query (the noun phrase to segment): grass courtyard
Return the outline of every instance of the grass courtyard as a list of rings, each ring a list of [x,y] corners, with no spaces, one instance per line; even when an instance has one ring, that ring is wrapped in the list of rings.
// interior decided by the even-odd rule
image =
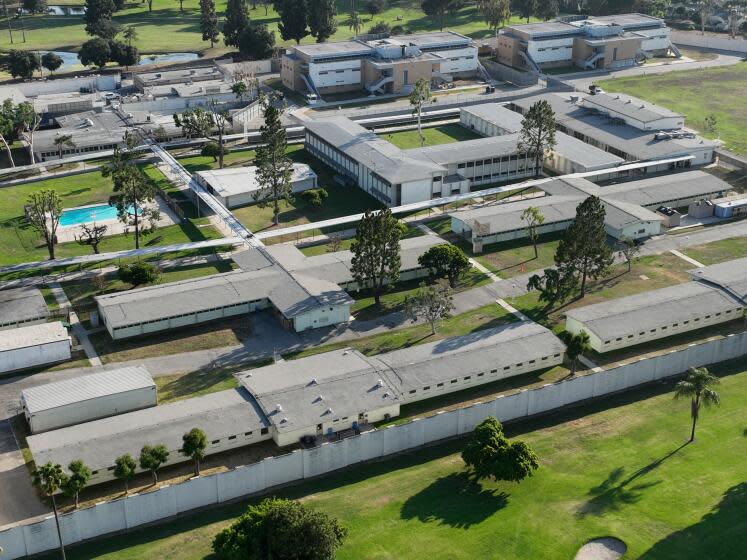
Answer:
[[[656,75],[617,78],[598,82],[601,87],[608,91],[626,93],[658,104],[684,114],[686,118],[686,125],[695,129],[710,138],[720,137],[725,143],[726,148],[747,156],[747,113],[744,109],[744,100],[747,96],[747,61],[735,65],[719,68],[674,72]],[[705,120],[709,115],[715,115],[717,122],[715,131],[706,131]]]
[[[695,444],[684,445],[689,432],[689,408],[686,402],[672,400],[672,383],[659,384],[529,422],[507,426],[508,435],[526,440],[537,451],[541,466],[534,476],[519,484],[483,482],[477,483],[467,477],[459,453],[464,442],[459,440],[351,469],[277,492],[282,496],[297,499],[337,517],[351,531],[337,559],[438,559],[507,558],[516,559],[573,558],[579,547],[590,538],[610,535],[622,539],[628,546],[627,558],[658,560],[690,558],[735,559],[743,556],[743,536],[747,528],[747,489],[743,475],[747,452],[743,439],[747,380],[744,363],[731,363],[712,369],[721,376],[722,407],[703,412]],[[105,560],[165,558],[196,560],[210,557],[210,539],[244,510],[246,501],[206,511],[162,525],[71,548],[67,556],[73,560],[98,558]]]
[[[424,142],[424,146],[431,146],[481,138],[479,135],[456,123],[452,123],[433,127],[422,128]],[[417,129],[389,133],[385,132],[378,135],[401,149],[411,149],[421,147],[420,142],[420,138]]]

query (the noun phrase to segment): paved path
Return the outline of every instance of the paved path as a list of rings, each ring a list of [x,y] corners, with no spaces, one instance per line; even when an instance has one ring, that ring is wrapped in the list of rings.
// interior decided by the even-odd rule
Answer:
[[[689,263],[698,268],[705,266],[705,265],[698,261],[676,250],[670,250],[670,253],[679,258]]]
[[[78,342],[82,347],[92,367],[102,366],[102,363],[92,343],[91,343],[86,330],[80,322],[76,312],[73,310],[72,305],[66,295],[65,291],[59,283],[55,282],[49,284],[50,289],[61,309],[68,309],[69,323]]]

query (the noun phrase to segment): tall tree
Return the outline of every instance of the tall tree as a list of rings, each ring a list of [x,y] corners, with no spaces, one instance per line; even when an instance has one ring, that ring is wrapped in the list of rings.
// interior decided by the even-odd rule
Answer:
[[[531,475],[539,466],[538,458],[529,445],[521,441],[511,441],[505,435],[501,424],[496,418],[489,416],[476,427],[462,453],[462,458],[466,465],[471,468],[477,479],[488,478],[501,481],[519,482]]]
[[[5,149],[11,167],[15,167],[15,163],[10,145],[16,138],[18,133],[17,110],[11,99],[6,99],[0,106],[0,141]]]
[[[248,8],[245,0],[228,0],[225,13],[225,20],[222,31],[224,36],[224,41],[227,46],[233,46],[238,48],[238,44],[239,37],[244,29],[249,25],[249,19]]]
[[[695,368],[693,367],[689,369],[685,379],[676,383],[674,395],[675,399],[687,398],[691,398],[691,414],[692,424],[691,433],[689,441],[693,442],[695,438],[696,425],[699,418],[700,411],[702,406],[709,407],[713,405],[718,406],[720,403],[720,395],[712,388],[720,384],[720,380],[712,374],[705,367]]]
[[[224,104],[215,99],[210,99],[207,103],[207,107],[210,112],[214,124],[214,128],[217,133],[217,138],[214,138],[219,148],[218,161],[220,170],[224,168],[224,161],[225,149],[224,138],[231,123],[231,119],[228,111],[224,106]]]
[[[528,279],[527,290],[535,290],[540,291],[539,300],[545,302],[545,312],[557,303],[562,303],[570,297],[576,291],[578,284],[574,271],[566,269],[548,268],[543,270],[543,275],[535,274]]]
[[[31,164],[35,164],[34,147],[34,135],[41,123],[41,115],[37,113],[33,105],[28,102],[23,102],[17,105],[15,113],[15,120],[19,136],[23,136],[27,141],[29,145],[29,151]]]
[[[443,31],[445,21],[445,17],[449,11],[449,6],[452,0],[421,0],[421,10],[428,16],[435,19],[441,31]]]
[[[211,133],[215,125],[212,112],[199,107],[194,109],[189,109],[180,114],[176,113],[173,115],[175,126],[181,128],[187,138],[199,138],[208,137]]]
[[[28,218],[32,227],[44,237],[50,260],[55,260],[55,255],[56,233],[62,211],[62,202],[57,192],[51,189],[44,189],[30,194],[27,202],[28,212]]]
[[[108,229],[108,225],[97,224],[95,221],[91,224],[81,224],[81,233],[75,237],[77,243],[81,245],[86,245],[90,246],[95,254],[99,254],[99,246]]]
[[[279,0],[275,2],[276,9],[280,16],[280,21],[278,27],[283,40],[295,40],[297,44],[300,44],[300,40],[309,35],[308,24],[308,9],[306,0]]]
[[[587,279],[596,279],[606,274],[613,261],[613,255],[611,247],[607,244],[607,236],[604,226],[605,209],[600,199],[595,196],[590,196],[577,206],[575,219],[565,231],[556,251],[555,261],[558,268],[572,271],[581,278],[580,293],[582,299],[585,295]]]
[[[313,560],[334,560],[336,551],[342,544],[347,534],[347,530],[339,524],[337,520],[318,510],[295,501],[275,498],[267,498],[258,504],[251,506],[234,522],[215,536],[211,547],[220,560],[251,560],[274,559]]]
[[[180,7],[180,12],[184,13],[183,12],[183,4],[184,0],[175,0],[179,3]]]
[[[365,4],[366,11],[370,14],[372,18],[378,14],[382,13],[386,9],[387,5],[386,0],[367,0]]]
[[[51,75],[58,69],[63,65],[63,59],[54,52],[50,51],[41,56],[41,65],[50,72]]]
[[[352,276],[360,287],[370,287],[373,293],[376,305],[381,307],[381,295],[386,285],[395,282],[399,278],[401,263],[399,242],[401,238],[403,230],[402,226],[392,214],[389,208],[378,211],[366,211],[358,226],[355,239],[352,243],[350,249],[352,253],[351,270]]]
[[[54,138],[53,143],[57,148],[60,159],[62,159],[63,153],[65,147],[69,147],[74,148],[76,145],[73,139],[72,135],[66,134],[59,134]]]
[[[82,460],[74,460],[68,465],[68,469],[71,473],[66,479],[62,486],[64,495],[69,498],[74,498],[75,510],[79,505],[79,497],[80,493],[87,485],[92,475],[91,471]]]
[[[61,556],[63,560],[66,558],[61,531],[58,512],[55,495],[66,482],[67,476],[63,471],[60,465],[49,462],[39,467],[32,472],[32,478],[34,485],[38,487],[44,495],[51,499],[52,502],[58,537]]]
[[[140,61],[140,56],[137,48],[133,45],[118,41],[109,41],[110,53],[110,60],[115,62],[119,65],[128,68],[132,65],[136,65]]]
[[[99,37],[96,37],[83,43],[78,53],[78,57],[82,65],[87,66],[94,65],[102,69],[111,59],[111,50],[110,41]]]
[[[631,271],[633,263],[640,251],[640,246],[631,238],[625,236],[618,240],[618,250],[621,256],[623,256],[627,264],[627,272]]]
[[[135,476],[137,465],[131,455],[125,454],[115,459],[115,467],[113,473],[115,477],[123,481],[125,488],[125,495],[127,495],[129,491],[129,481]]]
[[[337,30],[337,5],[335,0],[307,0],[308,10],[308,22],[311,35],[316,38],[317,43],[323,43],[332,36]]]
[[[424,146],[424,137],[422,131],[421,121],[422,117],[422,111],[425,104],[431,101],[432,95],[430,87],[430,81],[425,78],[419,78],[416,82],[412,91],[410,94],[409,99],[410,104],[413,108],[413,114],[417,119],[418,132],[420,140],[421,147]]]
[[[292,199],[292,186],[291,182],[292,170],[292,163],[286,154],[287,146],[286,132],[281,122],[281,110],[268,103],[265,108],[263,125],[260,129],[262,145],[257,148],[255,159],[257,182],[260,188],[252,195],[260,208],[272,205],[274,225],[279,225],[280,203],[284,199],[288,204]]]
[[[534,15],[543,21],[547,21],[558,16],[559,10],[558,0],[536,0],[534,7]]]
[[[556,127],[554,111],[546,100],[540,100],[532,105],[523,119],[518,145],[519,150],[527,154],[527,157],[534,158],[536,179],[540,176],[545,155],[556,145],[555,133]]]
[[[534,259],[538,258],[538,253],[537,242],[539,235],[538,228],[546,221],[544,216],[539,208],[533,207],[528,207],[521,213],[521,219],[527,223],[527,235],[533,243],[534,253]]]
[[[430,248],[418,258],[418,263],[423,267],[430,270],[433,277],[447,279],[451,288],[456,288],[459,278],[471,269],[471,264],[468,258],[460,248],[451,244],[442,244]]]
[[[139,464],[141,469],[151,472],[153,479],[153,484],[158,484],[157,470],[168,460],[169,452],[163,444],[158,444],[153,446],[148,445],[144,445],[141,450],[139,458]]]
[[[7,60],[7,66],[9,71],[14,78],[21,78],[25,80],[29,80],[33,77],[33,73],[39,68],[39,62],[38,58],[33,52],[20,50],[12,50],[8,53]]]
[[[566,355],[571,363],[571,375],[575,375],[577,368],[578,361],[581,355],[591,350],[590,339],[589,334],[582,330],[579,333],[573,334],[567,331],[563,331],[563,339],[566,345]]]
[[[497,39],[498,30],[510,19],[511,15],[510,0],[478,0],[478,9],[489,29],[493,30]]]
[[[195,476],[200,476],[200,462],[205,456],[205,451],[207,447],[207,437],[204,431],[198,428],[193,428],[182,436],[183,444],[180,453],[185,456],[191,458],[194,462],[195,469],[194,472]]]
[[[209,41],[212,49],[219,36],[219,32],[218,19],[214,0],[200,0],[199,4],[200,8],[200,28],[202,35],[202,40]]]
[[[536,0],[513,0],[512,7],[515,12],[518,12],[521,17],[526,19],[526,23],[529,23],[531,17],[535,11],[535,4]]]
[[[247,57],[252,60],[262,60],[272,56],[275,44],[275,33],[268,28],[267,25],[251,22],[241,33],[238,40],[238,47],[242,56]]]
[[[704,35],[706,25],[708,25],[710,18],[714,11],[715,4],[714,0],[697,0],[696,5],[700,21],[701,29],[701,34]]]
[[[441,319],[447,318],[454,308],[451,288],[447,286],[437,285],[428,285],[421,283],[419,288],[413,296],[408,296],[405,301],[405,315],[414,322],[421,318],[430,324],[432,336],[436,334],[436,322]]]
[[[116,33],[116,28],[111,20],[116,8],[115,4],[113,0],[86,0],[85,5],[85,9],[84,20],[86,24],[85,29],[89,35],[96,36],[106,39],[112,39]]]

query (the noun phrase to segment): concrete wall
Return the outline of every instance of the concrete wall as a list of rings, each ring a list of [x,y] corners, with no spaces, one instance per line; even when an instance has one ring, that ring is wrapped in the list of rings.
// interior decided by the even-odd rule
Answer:
[[[486,58],[479,59],[488,73],[492,78],[511,83],[518,86],[529,86],[538,84],[539,73],[531,71],[522,71],[511,67],[507,65],[509,63],[502,60],[496,62]]]
[[[692,366],[701,366],[744,356],[747,352],[747,332],[725,338],[692,345],[684,349],[604,371],[570,379],[509,395],[502,395],[492,400],[399,425],[377,430],[310,449],[303,449],[224,472],[192,479],[184,483],[150,492],[96,505],[61,516],[64,543],[71,544],[114,532],[123,531],[198,508],[262,492],[279,485],[314,477],[363,462],[468,433],[486,417],[493,416],[504,422],[550,411],[568,405],[632,388],[639,385],[682,373]],[[0,545],[4,550],[3,560],[11,560],[53,549],[58,545],[53,517],[0,531]]]
[[[699,32],[693,31],[692,32],[677,30],[671,30],[671,41],[677,45],[697,47],[709,49],[730,51],[745,54],[747,54],[747,39],[740,37],[733,39],[727,34],[719,35],[707,34],[702,36]]]
[[[50,94],[76,92],[80,91],[80,87],[87,87],[97,91],[110,91],[118,88],[121,81],[120,73],[112,74],[88,76],[84,78],[65,78],[50,80],[24,82],[12,85],[25,95],[31,97],[46,94]]]

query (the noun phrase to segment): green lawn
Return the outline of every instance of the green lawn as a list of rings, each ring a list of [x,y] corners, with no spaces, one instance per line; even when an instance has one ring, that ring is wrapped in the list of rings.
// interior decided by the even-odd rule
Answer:
[[[114,23],[120,26],[134,25],[139,33],[135,44],[142,53],[178,52],[183,51],[201,52],[206,55],[216,55],[226,51],[222,36],[214,49],[210,49],[210,43],[202,40],[199,25],[199,4],[193,1],[184,3],[184,12],[179,12],[179,4],[172,0],[153,0],[153,12],[148,12],[147,3],[132,2],[115,14]],[[26,42],[20,43],[20,25],[18,20],[13,20],[15,44],[11,44],[7,30],[7,21],[0,22],[0,49],[7,50],[11,48],[38,49],[77,50],[89,37],[85,34],[82,16],[59,16],[38,15],[24,18]],[[388,22],[393,25],[402,25],[412,32],[431,31],[437,29],[435,22],[421,11],[418,3],[414,4],[405,0],[391,0],[386,10],[373,18],[361,9],[364,33],[373,23]],[[485,37],[491,34],[474,5],[468,5],[453,15],[447,16],[444,27],[474,37]],[[251,20],[260,23],[265,23],[275,33],[278,46],[291,43],[282,41],[278,29],[278,16],[270,3],[266,15],[264,6],[249,3]],[[351,5],[345,0],[339,0],[337,9],[339,25],[331,40],[338,40],[350,38],[354,33],[346,23]],[[221,24],[224,19],[226,0],[217,0],[215,4]],[[314,37],[305,37],[304,43],[314,42]],[[74,0],[66,3],[82,5],[81,0]],[[517,23],[521,19],[514,17],[511,22]]]
[[[317,256],[331,251],[330,242],[321,243],[298,248],[305,256]],[[402,237],[404,239],[423,236],[424,234],[420,229],[412,225],[405,224],[406,226],[406,230]],[[355,238],[353,236],[345,239],[341,239],[339,248],[335,251],[349,250]]]
[[[522,239],[484,246],[482,252],[474,255],[477,261],[490,270],[502,277],[507,278],[528,272],[554,266],[554,256],[561,237],[561,233],[551,233],[539,237],[537,245],[537,257],[535,257],[534,247],[530,240]],[[469,249],[468,243],[463,242],[464,248]]]
[[[709,265],[729,260],[740,258],[747,256],[747,237],[735,237],[721,240],[689,248],[683,251],[688,256],[706,265]]]
[[[480,138],[480,136],[459,124],[453,123],[427,128],[423,128],[424,146],[430,146],[475,139]],[[407,130],[398,132],[384,133],[379,134],[380,137],[402,149],[420,148],[420,138],[417,130]]]
[[[686,125],[696,129],[710,138],[720,137],[724,141],[727,148],[743,155],[747,155],[747,113],[744,109],[744,100],[747,96],[747,61],[739,64],[720,68],[673,72],[665,74],[618,78],[597,82],[607,91],[627,93],[661,105],[675,111],[683,113],[686,117]],[[704,119],[712,114],[716,116],[717,124],[715,132],[705,132]]]
[[[689,432],[689,405],[672,399],[672,383],[659,384],[532,421],[507,426],[507,435],[525,440],[537,451],[541,466],[534,476],[521,483],[476,482],[467,476],[460,455],[463,439],[361,466],[276,492],[280,496],[297,499],[338,518],[350,531],[337,560],[530,559],[571,559],[582,544],[595,537],[612,536],[622,539],[629,547],[625,558],[660,560],[695,558],[722,560],[742,558],[747,520],[747,485],[743,479],[747,453],[743,432],[747,398],[747,375],[744,362],[713,368],[721,377],[722,406],[702,413],[696,443],[684,445]],[[187,560],[210,558],[210,539],[245,509],[246,501],[212,509],[162,525],[68,549],[70,560],[97,559],[105,560],[167,558]]]

